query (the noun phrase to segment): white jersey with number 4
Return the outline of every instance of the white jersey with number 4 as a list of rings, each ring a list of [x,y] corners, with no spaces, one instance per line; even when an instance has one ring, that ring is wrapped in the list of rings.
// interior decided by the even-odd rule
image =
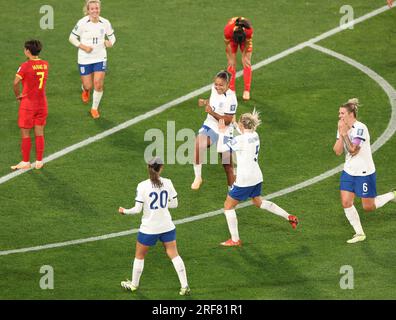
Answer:
[[[90,53],[88,53],[81,49],[78,50],[78,64],[91,64],[106,61],[107,59],[107,54],[105,44],[105,35],[109,36],[113,35],[114,31],[109,21],[103,17],[99,17],[99,21],[97,23],[93,23],[88,16],[86,16],[78,21],[76,25],[72,31],[72,34],[79,37],[81,44],[94,48]]]
[[[370,143],[370,137],[368,129],[366,125],[361,122],[356,121],[348,132],[348,135],[351,142],[355,139],[361,140],[359,152],[353,156],[348,152],[344,143],[344,149],[346,153],[344,168],[344,171],[350,175],[355,176],[366,176],[370,175],[374,173],[376,169],[373,161]],[[337,130],[337,139],[339,139],[339,133]]]
[[[213,84],[211,91],[211,95],[209,101],[209,103],[212,108],[214,112],[222,116],[227,115],[234,115],[236,112],[238,104],[235,92],[229,89],[223,94],[218,94]],[[204,124],[210,128],[215,132],[218,133],[218,121],[212,115],[208,114]],[[231,136],[230,132],[227,131],[225,135],[227,136]],[[226,129],[230,131],[230,128]]]
[[[140,231],[147,234],[159,234],[173,230],[175,227],[168,209],[168,201],[177,197],[176,191],[170,179],[160,178],[163,185],[161,188],[154,188],[150,179],[144,181],[138,184],[137,189],[137,193],[135,201],[138,202],[143,203],[143,213]]]
[[[263,181],[262,173],[258,163],[258,156],[260,145],[260,140],[258,134],[255,132],[246,132],[238,136],[227,142],[227,146],[228,146],[236,153],[237,167],[236,180],[234,184],[239,187],[245,187],[254,186]]]

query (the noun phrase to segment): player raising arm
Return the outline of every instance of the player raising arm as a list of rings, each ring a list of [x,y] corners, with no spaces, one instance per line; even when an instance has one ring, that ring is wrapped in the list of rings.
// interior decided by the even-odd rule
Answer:
[[[261,198],[261,191],[263,178],[262,173],[258,164],[258,156],[260,145],[260,141],[256,129],[260,122],[258,113],[255,110],[251,113],[241,114],[238,124],[241,135],[237,136],[226,143],[223,142],[223,138],[226,131],[224,120],[219,120],[219,137],[217,147],[218,152],[232,151],[236,151],[237,169],[236,180],[226,198],[224,205],[224,211],[231,236],[230,240],[220,243],[224,246],[241,246],[242,243],[239,237],[237,216],[235,210],[236,205],[241,201],[251,198],[253,203],[256,207],[268,211],[286,219],[291,225],[295,229],[298,223],[297,217],[288,213],[274,203]]]
[[[92,117],[96,119],[100,117],[98,109],[103,94],[105,74],[107,67],[107,55],[106,48],[113,47],[116,40],[110,21],[100,16],[101,8],[101,4],[100,0],[87,0],[84,9],[85,17],[79,20],[69,36],[69,40],[75,47],[79,48],[78,53],[78,62],[82,85],[82,100],[85,104],[89,102],[90,90],[94,88],[93,95],[92,106],[90,112]]]
[[[28,169],[31,167],[30,162],[31,141],[30,132],[33,128],[35,135],[36,157],[35,168],[40,170],[43,166],[43,158],[45,142],[44,139],[44,129],[46,122],[48,112],[47,101],[45,90],[48,76],[48,62],[39,58],[42,47],[40,40],[31,40],[24,43],[24,53],[28,60],[22,64],[17,71],[13,85],[13,88],[16,99],[20,101],[19,110],[18,123],[21,133],[21,143],[22,161],[16,165],[10,167],[12,170],[23,169]],[[20,83],[22,83],[23,91],[20,95]]]
[[[186,269],[183,261],[178,253],[176,241],[176,230],[168,208],[176,208],[178,205],[177,194],[170,179],[160,177],[163,167],[163,162],[157,157],[149,161],[148,165],[149,179],[138,184],[135,205],[132,209],[119,208],[119,213],[126,215],[139,213],[143,210],[143,215],[137,238],[135,257],[133,264],[132,277],[132,281],[122,281],[121,286],[128,290],[134,291],[138,288],[140,279],[144,266],[144,259],[150,247],[155,245],[158,239],[162,242],[168,256],[171,260],[178,275],[181,286],[179,295],[190,295],[190,290],[187,281]]]
[[[237,100],[235,94],[229,87],[231,76],[227,71],[220,71],[215,77],[211,92],[210,99],[199,99],[198,104],[201,107],[205,107],[205,112],[207,113],[207,117],[197,135],[195,141],[194,166],[193,164],[195,178],[191,186],[192,190],[198,190],[202,183],[202,170],[203,154],[212,144],[216,144],[219,136],[218,133],[218,120],[223,119],[227,127],[226,139],[231,138],[232,134],[229,125],[232,122],[237,110]],[[221,154],[222,162],[227,178],[227,183],[230,188],[235,179],[232,163],[232,153],[227,151]]]
[[[361,198],[364,211],[372,211],[381,207],[390,201],[395,201],[396,192],[390,192],[377,197],[376,184],[376,171],[372,156],[370,144],[370,137],[367,126],[361,122],[357,121],[357,115],[359,104],[359,100],[355,98],[350,100],[339,108],[339,119],[338,124],[337,139],[333,149],[337,156],[339,156],[346,152],[344,168],[340,178],[340,190],[341,202],[346,216],[356,234],[346,243],[354,243],[365,240],[366,236],[364,232],[361,224],[359,215],[354,205],[354,199],[356,195]]]

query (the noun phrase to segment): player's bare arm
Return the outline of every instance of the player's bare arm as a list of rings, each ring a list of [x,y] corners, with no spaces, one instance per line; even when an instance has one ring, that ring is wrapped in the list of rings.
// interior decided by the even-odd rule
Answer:
[[[22,94],[20,94],[20,84],[19,84],[21,80],[18,76],[16,76],[13,83],[13,89],[16,99],[19,100],[23,98]]]
[[[346,134],[345,134],[341,136],[344,143],[349,153],[353,156],[357,154],[360,150],[360,146],[358,146],[352,143],[348,135]]]
[[[201,107],[205,106],[209,104],[209,100],[208,99],[204,99],[200,98],[199,100],[198,98],[198,106]]]

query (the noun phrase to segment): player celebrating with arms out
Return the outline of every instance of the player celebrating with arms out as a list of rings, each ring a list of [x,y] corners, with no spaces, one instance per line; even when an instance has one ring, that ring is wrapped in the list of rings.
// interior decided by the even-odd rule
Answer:
[[[230,83],[230,88],[235,92],[236,62],[236,56],[239,46],[242,53],[243,76],[244,80],[244,85],[243,100],[250,100],[250,92],[252,73],[251,64],[251,60],[253,48],[252,38],[253,36],[253,29],[249,20],[243,17],[234,17],[229,20],[224,29],[224,39],[226,47],[226,55],[228,63],[227,71],[231,73],[232,77]]]
[[[17,71],[13,85],[13,89],[17,100],[20,100],[18,123],[21,133],[21,140],[22,161],[16,165],[10,167],[12,170],[23,169],[31,169],[30,161],[31,141],[30,132],[34,127],[36,152],[36,157],[35,168],[40,170],[43,166],[43,158],[45,142],[44,137],[44,129],[48,112],[47,102],[45,90],[48,76],[48,62],[39,58],[42,47],[42,43],[38,40],[25,41],[24,49],[24,53],[28,60],[21,65]],[[23,91],[20,95],[20,83],[22,83]]]
[[[111,24],[108,20],[100,16],[101,6],[100,0],[87,0],[84,9],[85,17],[79,20],[69,36],[69,41],[75,46],[79,48],[78,53],[78,61],[82,84],[82,101],[88,104],[90,91],[94,87],[92,106],[90,112],[92,117],[96,119],[100,117],[98,109],[103,93],[105,73],[107,66],[107,57],[106,48],[113,47],[116,40]]]
[[[258,164],[258,156],[260,145],[260,141],[256,129],[261,123],[257,112],[254,109],[252,113],[246,113],[241,115],[238,123],[239,130],[242,134],[223,144],[223,138],[226,131],[226,127],[223,120],[219,120],[219,137],[217,147],[218,152],[224,152],[228,150],[236,152],[237,168],[236,180],[232,188],[227,195],[224,205],[224,211],[231,236],[230,240],[220,243],[224,246],[241,246],[242,243],[239,237],[238,227],[238,223],[235,210],[236,205],[241,201],[251,198],[254,205],[257,207],[275,214],[289,221],[294,230],[298,223],[297,217],[288,213],[274,203],[261,198],[261,190],[263,178],[262,173]]]
[[[187,281],[186,269],[182,258],[179,256],[176,243],[176,230],[168,208],[176,208],[178,205],[177,194],[170,179],[160,177],[163,167],[163,163],[160,158],[156,157],[148,162],[149,179],[138,184],[135,205],[132,209],[119,208],[119,213],[128,215],[140,213],[143,208],[143,213],[142,222],[140,226],[136,244],[136,250],[132,274],[132,281],[122,281],[121,286],[127,290],[134,291],[138,288],[140,279],[144,266],[144,259],[150,247],[155,245],[158,239],[162,242],[168,256],[171,260],[178,275],[181,286],[179,293],[181,295],[190,295],[190,290]]]
[[[359,104],[358,99],[354,98],[339,107],[339,116],[337,136],[337,140],[333,148],[334,151],[337,156],[343,155],[344,150],[346,154],[344,168],[340,180],[340,195],[345,214],[356,234],[346,243],[354,243],[365,240],[366,236],[362,228],[359,215],[354,205],[354,199],[356,195],[361,198],[364,211],[373,211],[383,206],[390,201],[395,201],[396,192],[391,192],[378,196],[376,190],[376,171],[372,156],[370,144],[370,137],[367,126],[363,123],[357,120],[357,115]]]
[[[223,118],[228,128],[227,139],[231,137],[232,133],[231,134],[232,127],[229,127],[233,120],[236,113],[237,105],[237,100],[234,92],[229,87],[231,76],[228,72],[223,70],[217,73],[214,79],[214,83],[211,90],[210,99],[199,99],[198,104],[201,107],[205,107],[205,111],[207,116],[195,140],[194,162],[193,166],[195,178],[191,186],[192,190],[198,190],[202,183],[202,178],[201,174],[202,168],[203,154],[212,144],[216,144],[218,139],[218,121]],[[222,162],[227,178],[227,183],[230,188],[235,179],[232,163],[232,154],[229,152],[225,152],[221,154]]]

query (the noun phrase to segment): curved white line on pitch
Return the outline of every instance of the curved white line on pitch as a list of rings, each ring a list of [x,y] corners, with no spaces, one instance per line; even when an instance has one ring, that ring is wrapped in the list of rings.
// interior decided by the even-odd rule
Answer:
[[[61,150],[43,159],[43,163],[47,163],[61,157],[67,154],[113,134],[158,114],[172,107],[182,103],[199,95],[210,90],[212,84],[209,84],[188,94],[171,101],[148,112],[131,119],[112,128]],[[384,6],[365,15],[351,21],[344,25],[332,29],[320,35],[305,42],[299,44],[280,53],[252,65],[252,69],[256,70],[271,63],[281,59],[291,54],[347,29],[350,27],[369,19],[386,11],[392,9],[387,6]],[[0,178],[0,185],[14,178],[33,169],[29,169],[27,170],[19,170],[6,175]],[[242,71],[238,71],[235,77],[239,77],[242,75]]]
[[[351,65],[364,73],[374,80],[385,92],[388,95],[391,106],[391,118],[386,129],[380,137],[375,142],[372,146],[372,151],[375,152],[381,147],[392,137],[396,130],[396,91],[387,81],[371,69],[350,58],[320,46],[311,44],[310,47],[316,50],[320,51],[336,58]],[[0,256],[37,251],[48,249],[68,246],[114,238],[133,234],[138,232],[138,229],[133,229],[120,232],[108,234],[100,236],[62,242],[38,246],[33,247],[9,250],[4,251],[0,251]],[[315,177],[293,186],[268,195],[264,197],[267,200],[293,192],[314,184],[323,180],[341,171],[343,167],[343,163],[335,168]],[[224,212],[222,208],[218,210],[182,219],[174,220],[175,225],[199,220],[218,215]],[[237,209],[246,207],[252,205],[250,201],[247,201],[238,205]]]

